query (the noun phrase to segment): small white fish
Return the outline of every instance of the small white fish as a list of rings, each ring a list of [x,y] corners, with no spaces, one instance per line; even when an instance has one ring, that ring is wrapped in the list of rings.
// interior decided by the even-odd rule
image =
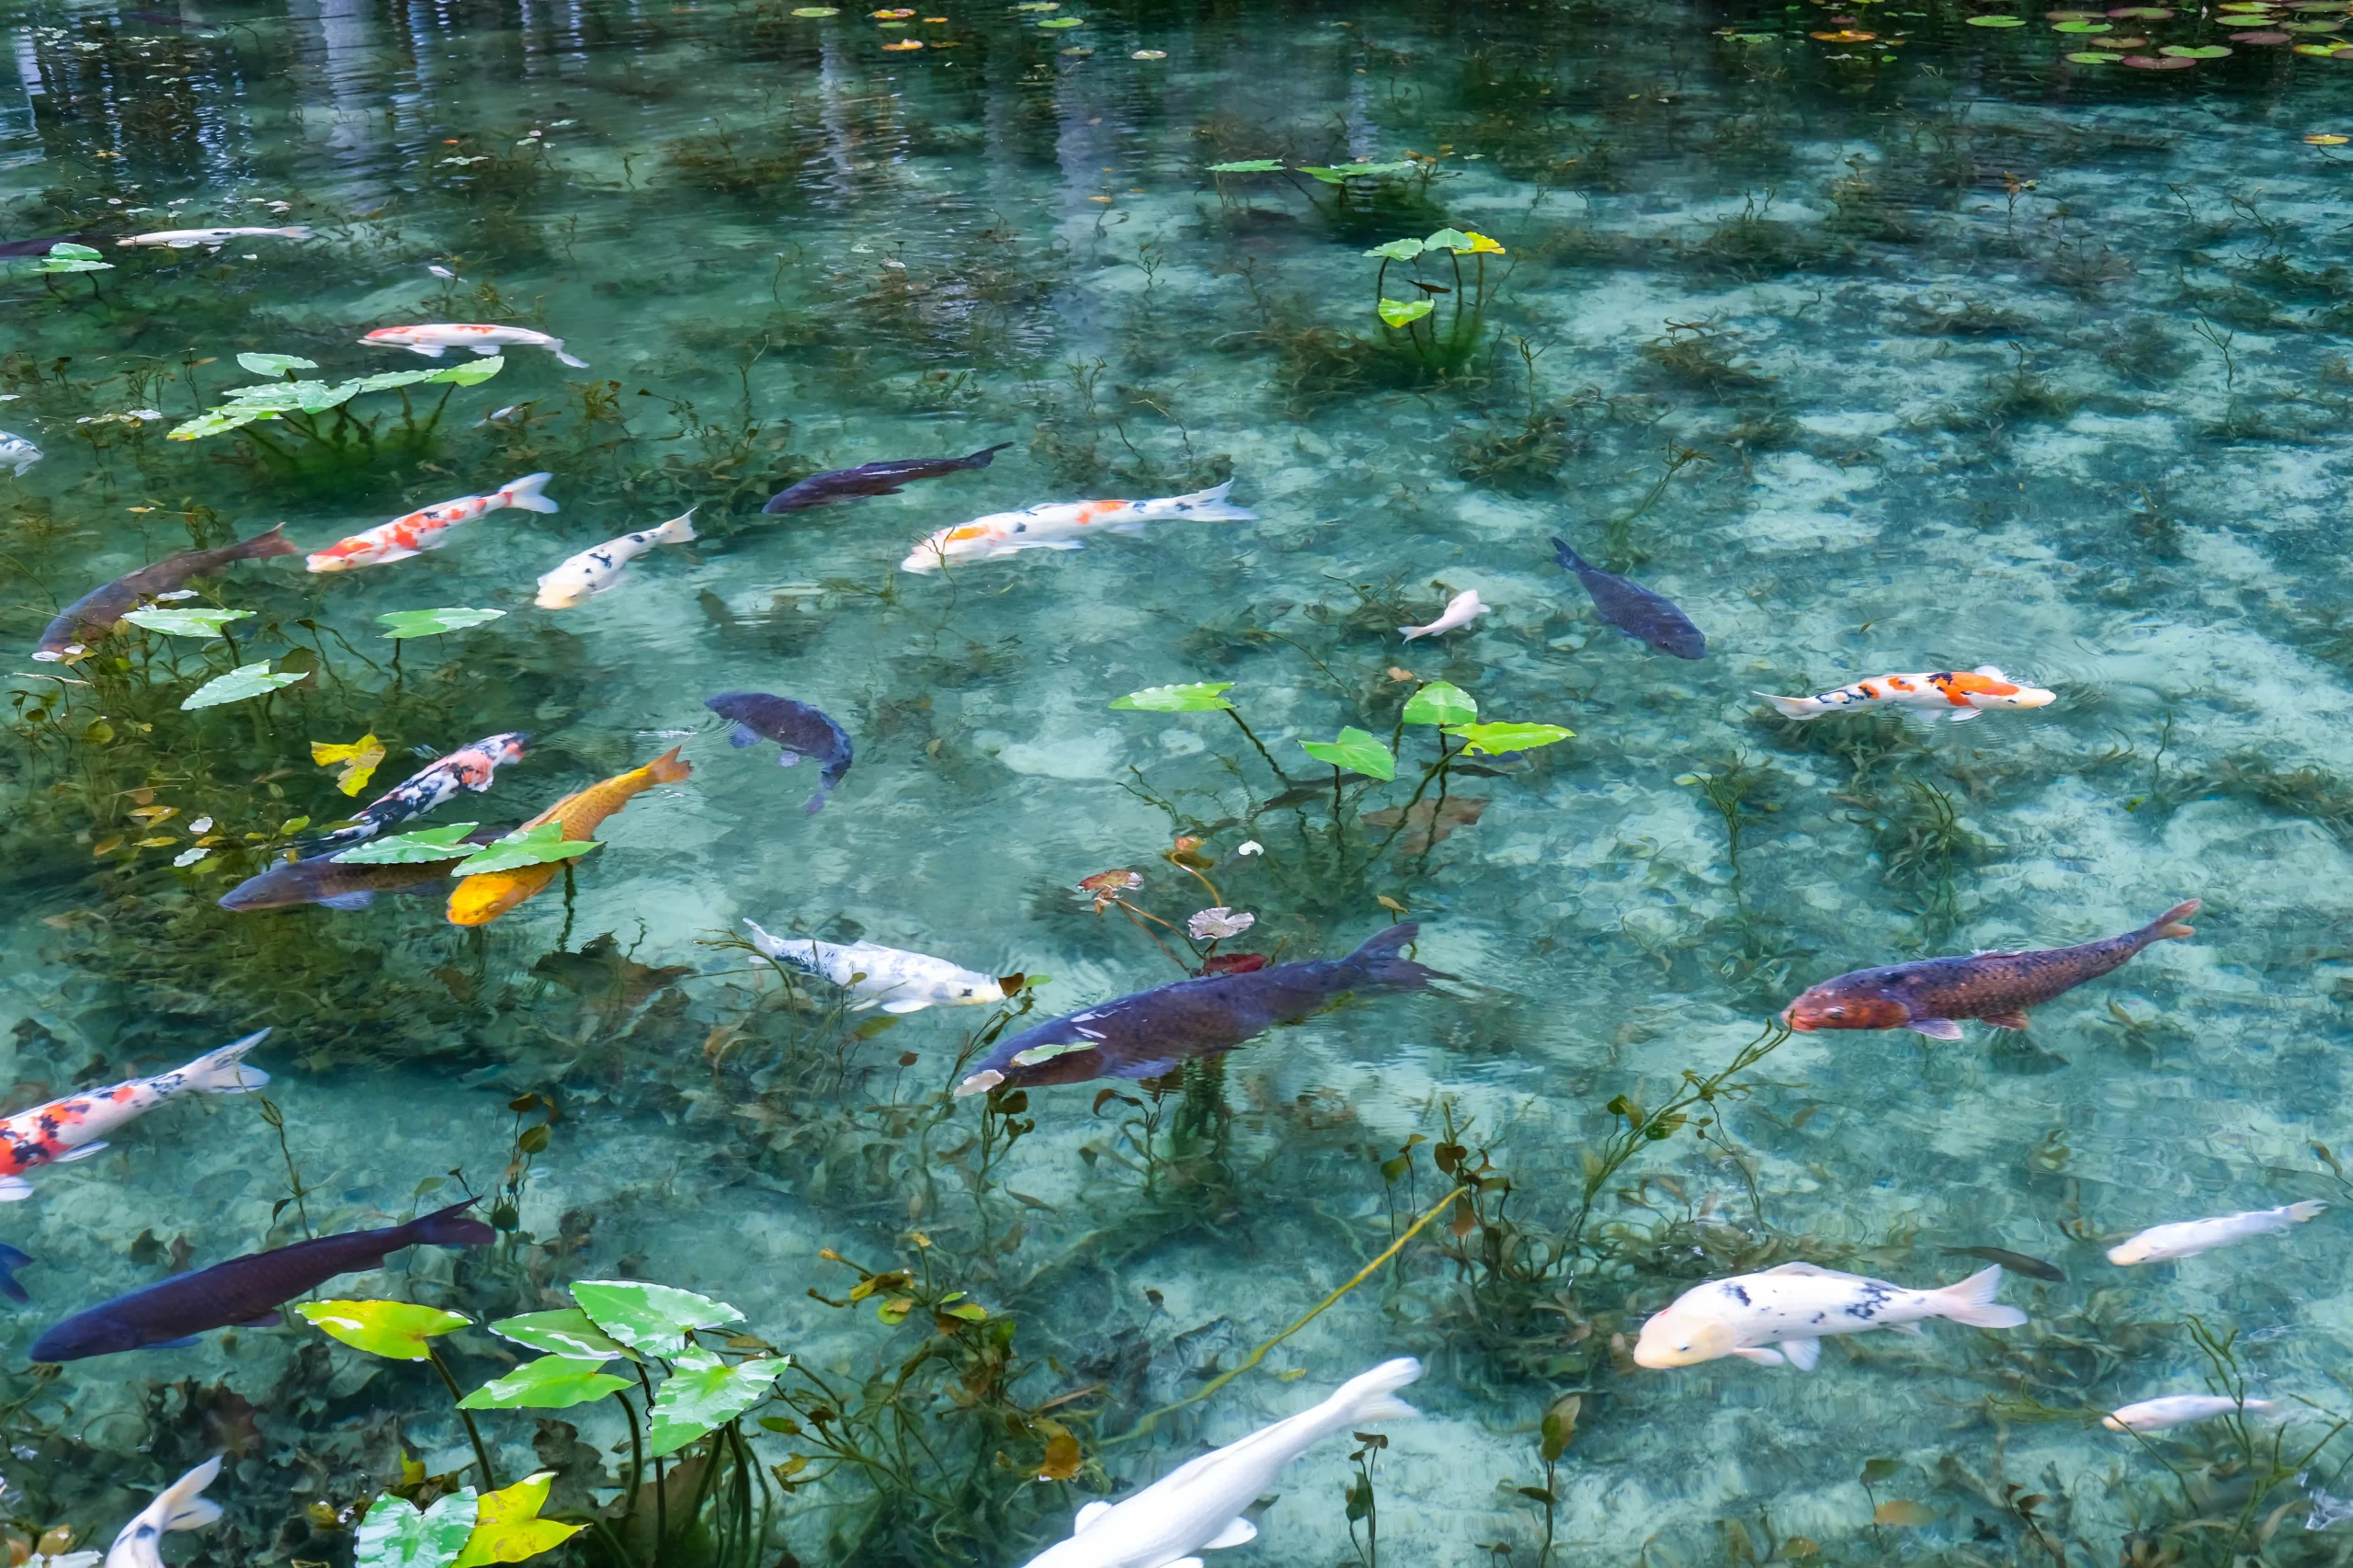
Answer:
[[[222,1506],[199,1494],[219,1474],[222,1457],[217,1455],[178,1478],[119,1531],[104,1558],[104,1568],[163,1568],[158,1544],[163,1532],[199,1528],[216,1521],[222,1515]]]
[[[569,608],[616,585],[630,561],[659,545],[688,542],[698,538],[690,522],[696,508],[655,528],[628,534],[574,555],[538,579],[537,607],[550,609]]]
[[[2106,1417],[2101,1425],[2113,1431],[2152,1432],[2242,1411],[2249,1415],[2268,1414],[2276,1409],[2276,1401],[2247,1399],[2244,1403],[2233,1398],[2210,1395],[2178,1395],[2156,1398],[2120,1408]]]
[[[2040,708],[2055,701],[2054,692],[2015,683],[1995,666],[1984,665],[1971,671],[1946,671],[1886,675],[1817,694],[1792,698],[1757,691],[1786,718],[1803,721],[1853,709],[1893,705],[1948,712],[1952,722],[1969,722],[1989,710]]]
[[[472,324],[429,324],[374,329],[359,341],[364,345],[404,347],[422,356],[438,358],[449,347],[461,346],[481,356],[494,356],[508,346],[541,347],[550,350],[559,361],[572,368],[587,368],[587,362],[565,353],[563,340],[531,329]]]
[[[1439,618],[1428,624],[1419,627],[1401,627],[1397,630],[1409,641],[1461,628],[1479,616],[1488,613],[1493,608],[1482,601],[1477,590],[1462,591],[1449,600]]]
[[[915,546],[901,564],[902,570],[918,573],[938,572],[950,560],[1005,558],[1031,549],[1081,550],[1087,536],[1109,533],[1140,534],[1147,523],[1157,520],[1256,521],[1256,514],[1226,502],[1232,480],[1210,489],[1180,496],[1137,501],[1117,499],[1041,504],[1016,512],[989,515],[952,528],[938,530]]]
[[[43,459],[44,454],[33,442],[23,437],[0,430],[0,466],[7,466],[19,476]]]
[[[231,239],[270,236],[306,241],[313,237],[313,232],[308,226],[293,225],[281,227],[234,226],[153,232],[126,237],[116,242],[119,247],[156,245],[177,249],[206,247],[216,250]]]
[[[2120,1266],[2171,1260],[2189,1256],[2262,1234],[2282,1233],[2324,1212],[2328,1206],[2322,1200],[2302,1200],[2273,1209],[2160,1225],[2143,1231],[2107,1252],[2109,1262]]]
[[[1418,1413],[1393,1392],[1421,1378],[1424,1366],[1413,1358],[1392,1359],[1348,1381],[1319,1404],[1188,1462],[1118,1505],[1098,1499],[1077,1511],[1073,1536],[1029,1561],[1025,1568],[1203,1568],[1198,1551],[1245,1545],[1258,1533],[1245,1515],[1290,1461],[1325,1437],[1374,1422],[1415,1417]]]
[[[1888,1328],[1919,1335],[1918,1321],[1939,1317],[1982,1328],[2015,1327],[2027,1322],[2026,1313],[1995,1301],[2004,1270],[1996,1265],[1947,1288],[1921,1290],[1802,1263],[1788,1263],[1771,1269],[1696,1286],[1645,1323],[1632,1355],[1638,1366],[1670,1369],[1733,1355],[1764,1366],[1791,1365],[1809,1371],[1817,1364],[1821,1336]]]
[[[996,978],[973,972],[941,959],[862,941],[846,946],[801,937],[776,937],[747,918],[755,947],[766,955],[801,972],[821,977],[861,998],[851,1010],[864,1010],[879,1005],[886,1014],[905,1014],[935,1006],[992,1005],[1004,999],[1006,992]]]

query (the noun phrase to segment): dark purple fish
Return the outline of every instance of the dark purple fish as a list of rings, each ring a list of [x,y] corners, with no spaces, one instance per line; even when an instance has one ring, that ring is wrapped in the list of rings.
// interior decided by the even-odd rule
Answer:
[[[368,907],[380,893],[438,891],[436,885],[447,878],[450,868],[473,851],[463,851],[445,860],[395,864],[338,864],[334,858],[339,851],[275,865],[238,884],[218,900],[219,906],[237,913],[291,907],[312,903],[345,912]],[[491,843],[506,830],[485,828],[468,835],[463,842],[476,846]]]
[[[1552,539],[1560,564],[1576,574],[1590,597],[1602,620],[1661,651],[1689,661],[1703,657],[1707,650],[1704,635],[1670,600],[1628,578],[1604,572],[1580,558],[1563,539]]]
[[[244,1256],[129,1292],[71,1317],[46,1331],[30,1348],[32,1361],[57,1363],[147,1347],[194,1345],[199,1333],[219,1327],[275,1324],[277,1309],[339,1275],[378,1267],[389,1254],[416,1244],[485,1245],[496,1239],[492,1228],[462,1212],[479,1200],[472,1199],[398,1226],[338,1234]]]
[[[1005,1084],[1024,1086],[1083,1082],[1104,1076],[1140,1079],[1163,1075],[1186,1061],[1230,1051],[1276,1025],[1298,1021],[1347,992],[1383,993],[1426,988],[1431,980],[1450,977],[1397,955],[1417,935],[1417,922],[1404,921],[1380,932],[1345,958],[1289,962],[1245,972],[1214,974],[1172,983],[1040,1024],[1000,1042],[955,1089],[958,1096],[981,1093]]]
[[[462,790],[480,793],[490,788],[497,768],[522,759],[531,737],[526,733],[504,733],[483,738],[444,756],[406,779],[360,811],[349,824],[306,841],[306,846],[349,846],[449,801]]]
[[[31,1265],[34,1260],[15,1247],[0,1244],[0,1293],[18,1302],[29,1301],[29,1293],[15,1277],[15,1269]]]
[[[74,645],[88,647],[111,634],[124,615],[136,608],[141,600],[180,589],[194,577],[218,575],[230,562],[297,553],[300,548],[283,538],[281,524],[254,538],[220,549],[183,551],[149,565],[92,591],[63,610],[46,629],[32,657],[43,662],[58,662]]]
[[[807,509],[837,502],[901,493],[900,487],[909,482],[944,476],[960,471],[986,469],[991,463],[995,453],[1013,444],[1001,443],[961,458],[878,461],[846,470],[823,472],[804,478],[771,498],[763,508],[764,513],[774,514]]]
[[[848,771],[854,756],[851,739],[834,720],[814,707],[795,700],[763,693],[726,692],[707,699],[706,707],[732,722],[731,744],[740,749],[765,738],[781,744],[779,766],[791,768],[806,758],[822,762],[819,787],[803,810],[812,816],[823,809],[832,790]]]

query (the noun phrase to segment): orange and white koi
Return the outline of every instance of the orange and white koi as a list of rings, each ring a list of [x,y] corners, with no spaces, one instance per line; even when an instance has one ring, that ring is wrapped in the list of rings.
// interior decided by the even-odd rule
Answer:
[[[1887,675],[1811,696],[1790,698],[1756,691],[1790,720],[1808,720],[1855,708],[1892,705],[1949,711],[1952,722],[1969,722],[1988,710],[2040,708],[2055,700],[2052,691],[2014,683],[1997,668],[1987,665],[1969,672],[1942,671],[1927,673]]]
[[[210,1052],[170,1073],[131,1080],[53,1101],[0,1121],[0,1201],[17,1201],[30,1197],[33,1189],[21,1174],[40,1165],[85,1158],[108,1147],[101,1136],[182,1093],[240,1094],[262,1087],[269,1081],[267,1073],[243,1064],[243,1057],[271,1032],[265,1028]]]
[[[512,507],[540,513],[555,513],[559,506],[541,493],[552,473],[542,472],[523,477],[489,494],[467,496],[426,507],[343,540],[306,557],[307,569],[313,573],[335,572],[407,559],[448,543],[449,528],[498,509]]]
[[[919,573],[939,571],[949,561],[997,559],[1032,549],[1068,551],[1083,549],[1086,538],[1106,534],[1139,534],[1149,522],[1160,520],[1255,521],[1257,514],[1225,502],[1231,480],[1210,489],[1180,496],[1136,501],[1118,499],[1042,504],[1018,511],[984,516],[956,528],[937,531],[916,545],[901,563],[902,570]]]
[[[465,347],[481,356],[492,356],[511,346],[540,347],[549,349],[562,364],[574,368],[587,368],[587,362],[565,353],[563,340],[531,329],[473,324],[428,324],[376,329],[358,341],[366,346],[404,347],[426,358],[439,358],[449,347]]]

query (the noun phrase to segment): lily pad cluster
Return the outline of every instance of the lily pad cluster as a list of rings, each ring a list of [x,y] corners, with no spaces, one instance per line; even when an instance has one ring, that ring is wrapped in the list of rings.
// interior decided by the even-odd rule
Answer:
[[[1384,162],[1361,162],[1333,165],[1290,165],[1279,159],[1249,159],[1207,165],[1207,172],[1216,175],[1232,175],[1281,172],[1289,168],[1328,185],[1343,185],[1352,179],[1377,179],[1414,172],[1417,166],[1412,159]]]
[[[1407,701],[1400,716],[1400,726],[1429,726],[1461,743],[1464,753],[1474,756],[1502,756],[1537,749],[1573,737],[1574,732],[1560,726],[1528,722],[1476,722],[1479,710],[1475,699],[1449,682],[1435,681],[1422,685]],[[1336,767],[1386,781],[1395,778],[1396,757],[1391,744],[1360,729],[1344,726],[1334,742],[1300,742],[1309,756]]]
[[[472,386],[494,377],[504,369],[504,358],[495,356],[442,369],[377,373],[336,383],[288,379],[233,389],[226,393],[227,402],[167,432],[172,440],[194,440],[233,431],[257,421],[276,419],[290,415],[314,415],[333,411],[360,393],[432,383]],[[265,374],[317,368],[315,362],[294,356],[246,354],[238,357],[244,368]]]
[[[45,255],[24,269],[34,275],[65,274],[113,269],[113,265],[100,260],[101,253],[95,248],[70,242],[58,242]]]
[[[450,869],[452,877],[486,874],[574,858],[601,846],[601,840],[565,840],[561,824],[549,822],[514,831],[476,850],[466,838],[479,824],[472,823],[455,824],[371,840],[335,855],[337,864],[432,864],[465,857]]]

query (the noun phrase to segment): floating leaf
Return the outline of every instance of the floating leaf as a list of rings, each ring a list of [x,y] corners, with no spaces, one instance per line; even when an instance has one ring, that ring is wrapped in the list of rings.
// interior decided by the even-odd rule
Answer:
[[[2254,45],[2277,45],[2291,41],[2287,32],[2265,30],[2235,33],[2228,35],[2232,42]],[[2326,142],[2314,144],[2333,144]]]
[[[1076,17],[1051,17],[1040,22],[1039,26],[1043,28],[1055,29],[1063,29],[1075,28],[1084,25],[1083,19]]]
[[[477,851],[451,869],[451,876],[481,875],[575,858],[601,846],[601,840],[566,840],[562,824],[550,822],[506,835]]]
[[[2338,45],[2298,44],[2294,46],[2294,52],[2305,55],[2326,57],[2333,56],[2347,46]]]
[[[388,1494],[377,1497],[355,1533],[354,1568],[452,1568],[473,1529],[479,1514],[475,1494],[470,1487],[442,1497],[422,1514],[405,1499]]]
[[[2054,30],[2062,33],[2074,34],[2100,34],[2113,31],[2113,25],[2106,22],[2075,20],[2063,22],[2055,26]]]
[[[1843,28],[1833,31],[1813,31],[1810,36],[1819,40],[1845,43],[1873,41],[1878,36],[1874,33],[1849,28]]]
[[[1302,747],[1312,756],[1337,767],[1384,780],[1394,779],[1396,760],[1387,745],[1371,734],[1358,728],[1343,727],[1335,742],[1301,741]]]
[[[1444,249],[1454,252],[1468,252],[1472,247],[1472,238],[1466,232],[1449,227],[1433,233],[1423,242],[1429,250]]]
[[[1132,692],[1108,704],[1110,709],[1170,712],[1204,711],[1233,709],[1233,705],[1222,696],[1235,682],[1173,684]]]
[[[647,1445],[649,1454],[657,1457],[669,1454],[740,1415],[769,1395],[771,1383],[790,1363],[790,1357],[755,1358],[732,1365],[707,1352],[689,1349],[675,1358],[674,1369],[662,1385],[652,1406]]]
[[[50,258],[64,260],[99,260],[103,253],[95,248],[70,242],[61,241],[52,245],[47,254]]]
[[[830,6],[803,6],[794,8],[790,14],[795,17],[806,19],[822,18],[838,14],[839,7]]]
[[[59,242],[51,246],[44,258],[29,269],[36,274],[63,274],[113,269],[113,265],[99,259],[101,253],[93,248],[70,242]]]
[[[334,855],[337,864],[422,864],[470,857],[477,847],[463,841],[478,824],[461,823],[371,840]]]
[[[1401,719],[1405,724],[1442,726],[1472,722],[1477,718],[1478,707],[1474,699],[1453,684],[1443,681],[1434,681],[1422,686],[1405,704]]]
[[[573,1358],[634,1358],[626,1346],[597,1327],[580,1308],[574,1307],[519,1315],[486,1324],[490,1332],[513,1342],[558,1356]]]
[[[267,353],[241,352],[236,357],[237,363],[251,373],[267,376],[276,376],[289,370],[317,369],[316,361],[296,356]]]
[[[1467,236],[1470,242],[1466,252],[1476,255],[1499,255],[1507,254],[1505,247],[1492,238],[1472,231]]]
[[[1540,723],[1499,722],[1455,725],[1443,732],[1464,741],[1472,755],[1496,756],[1540,748],[1574,736],[1574,732],[1563,727]]]
[[[344,767],[336,780],[339,790],[347,796],[356,796],[365,786],[386,755],[383,744],[371,733],[349,744],[311,743],[311,750],[314,764],[324,767],[341,763]]]
[[[469,1325],[471,1319],[437,1308],[404,1301],[330,1300],[298,1303],[294,1310],[324,1332],[343,1343],[370,1354],[392,1359],[420,1361],[428,1358],[428,1339]]]
[[[687,1348],[688,1331],[699,1328],[716,1328],[745,1321],[741,1312],[727,1304],[688,1290],[640,1281],[581,1281],[571,1286],[572,1295],[597,1326],[631,1348],[659,1355],[674,1355]]]
[[[601,1372],[604,1360],[550,1354],[533,1360],[472,1392],[458,1403],[463,1409],[563,1409],[598,1399],[634,1385],[631,1380]]]
[[[2307,144],[2321,146],[2345,145],[2353,139],[2344,135],[2330,133],[2315,133],[2302,138]]]
[[[2113,52],[2081,51],[2067,53],[2064,58],[2073,62],[2086,64],[2110,63],[2120,61],[2123,56]]]
[[[502,610],[449,607],[438,608],[391,612],[377,616],[378,622],[389,628],[382,635],[393,640],[436,635],[465,629],[502,618],[507,613]]]
[[[2021,17],[2005,16],[1979,16],[1966,18],[1967,24],[1982,28],[2018,28],[2026,25]]]
[[[132,624],[166,634],[211,637],[219,635],[222,627],[236,620],[252,617],[256,613],[248,610],[142,608],[129,612],[121,619]]]
[[[540,1471],[510,1486],[483,1495],[478,1499],[476,1522],[452,1568],[484,1568],[490,1564],[523,1562],[558,1546],[587,1526],[539,1518],[538,1515],[547,1500],[554,1471]]]
[[[182,710],[192,710],[256,697],[307,678],[308,672],[272,673],[267,659],[240,666],[199,687],[178,704]]]
[[[2166,56],[2135,55],[2125,55],[2120,62],[2131,68],[2163,70],[2193,68],[2197,62],[2193,60]]]
[[[2195,60],[2219,59],[2231,56],[2234,51],[2226,46],[2221,45],[2193,46],[2167,45],[2159,50],[2161,54],[2179,59]]]
[[[1430,314],[1434,307],[1430,301],[1424,300],[1407,302],[1383,298],[1378,301],[1377,312],[1382,322],[1392,328],[1404,328],[1413,322]]]
[[[1279,159],[1250,159],[1208,165],[1207,171],[1215,174],[1230,174],[1272,172],[1280,170],[1285,166]]]
[[[472,386],[496,375],[503,369],[504,358],[494,356],[437,369],[381,372],[334,385],[317,381],[269,381],[232,389],[224,394],[228,402],[169,431],[169,439],[193,440],[234,430],[259,420],[273,419],[292,412],[313,414],[334,409],[358,393],[431,382]]]
[[[1879,1504],[1874,1514],[1874,1524],[1902,1528],[1917,1528],[1933,1522],[1935,1516],[1931,1511],[1918,1503],[1899,1499]]]

